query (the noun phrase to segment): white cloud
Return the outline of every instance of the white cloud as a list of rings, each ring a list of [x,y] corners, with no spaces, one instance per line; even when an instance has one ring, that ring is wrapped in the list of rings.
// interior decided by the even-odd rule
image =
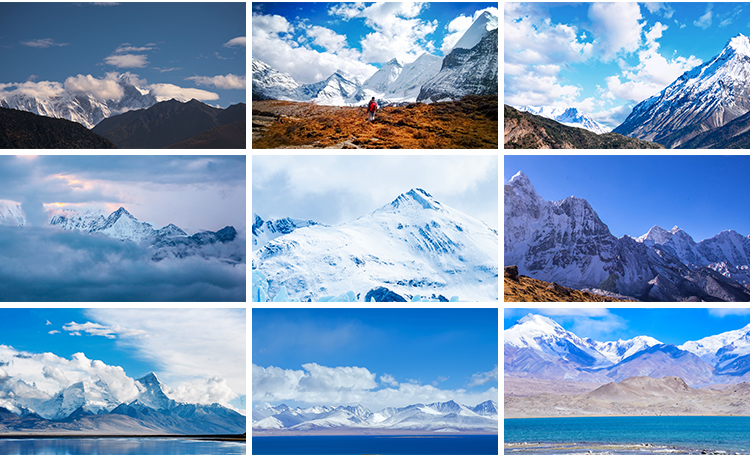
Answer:
[[[252,401],[271,402],[295,401],[315,405],[334,405],[361,404],[373,410],[379,410],[388,406],[399,407],[420,403],[444,402],[450,400],[471,406],[490,399],[498,401],[498,390],[493,387],[483,392],[469,392],[463,389],[453,390],[443,390],[431,385],[421,385],[414,383],[400,383],[397,388],[384,388],[377,390],[378,385],[374,380],[376,374],[363,367],[326,367],[311,362],[302,366],[304,370],[283,369],[272,366],[266,368],[252,364]],[[390,380],[390,376],[384,374],[381,378]]]
[[[232,39],[223,45],[225,47],[229,48],[242,47],[246,47],[246,37],[237,37]]]
[[[47,48],[55,46],[60,47],[70,45],[67,43],[58,43],[53,40],[54,39],[47,38],[43,39],[39,39],[19,42],[23,45],[38,48]]]
[[[468,387],[483,385],[490,382],[498,381],[498,366],[496,365],[493,370],[486,372],[473,374],[469,383],[468,382]]]
[[[232,400],[240,396],[228,386],[225,379],[217,377],[211,377],[181,384],[175,388],[169,390],[168,396],[178,402],[206,404],[218,403],[226,405]]]
[[[213,92],[192,88],[184,88],[171,84],[151,84],[147,86],[158,101],[164,101],[172,99],[177,99],[188,100],[192,99],[203,100],[219,100],[219,95]]]
[[[592,3],[589,9],[588,16],[592,23],[592,28],[596,37],[594,44],[595,48],[601,55],[601,59],[606,62],[612,60],[619,52],[630,53],[637,51],[640,46],[641,31],[645,23],[638,22],[642,19],[639,5],[635,3],[621,3]]]
[[[399,384],[393,376],[389,374],[384,374],[379,377],[381,383],[385,384],[390,386],[397,387]]]
[[[246,76],[237,76],[231,73],[224,76],[223,75],[219,75],[211,77],[205,76],[197,76],[185,78],[185,80],[192,80],[197,84],[216,87],[222,89],[246,89]]]
[[[52,330],[47,333],[49,334],[54,334],[52,335],[56,334],[61,333],[60,331],[56,330]]]
[[[153,50],[156,47],[152,46],[136,47],[128,43],[124,43],[117,47],[114,53],[119,54],[131,52],[140,52]]]
[[[147,334],[147,332],[143,330],[125,328],[117,324],[110,326],[105,326],[97,323],[87,322],[82,324],[74,322],[70,322],[63,326],[63,330],[71,333],[71,335],[79,335],[83,332],[93,336],[103,336],[110,339],[114,339],[118,337],[126,337],[143,336]]]
[[[46,99],[60,96],[64,91],[63,85],[57,82],[43,81],[37,82],[27,81],[23,83],[14,83],[0,84],[0,96],[7,96],[11,94],[18,94],[30,97]],[[16,87],[10,91],[9,87]]]
[[[711,3],[707,3],[706,12],[700,17],[692,23],[696,26],[701,28],[705,30],[706,29],[711,26],[712,22],[712,9],[713,5]]]
[[[146,55],[122,54],[124,55],[111,55],[105,58],[105,63],[114,66],[121,68],[141,68],[145,67],[149,63]]]
[[[325,49],[331,53],[336,53],[342,51],[346,45],[346,36],[338,34],[332,30],[321,26],[311,26],[306,29],[306,32],[309,37],[313,39],[313,43]]]
[[[80,74],[74,77],[69,77],[65,80],[64,87],[70,93],[76,95],[80,94],[87,95],[92,95],[96,98],[102,100],[116,100],[123,97],[124,91],[117,81],[117,75],[114,73],[109,73],[105,78],[101,79],[94,78],[90,75],[85,76]]]

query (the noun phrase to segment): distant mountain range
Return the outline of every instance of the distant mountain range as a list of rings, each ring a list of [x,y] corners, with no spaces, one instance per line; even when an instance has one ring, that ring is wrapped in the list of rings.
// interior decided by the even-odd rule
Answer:
[[[605,126],[599,123],[580,111],[576,108],[568,107],[569,108],[549,106],[514,106],[517,110],[539,116],[551,119],[568,126],[585,129],[600,135],[611,131],[611,128]]]
[[[12,109],[0,108],[0,149],[43,149],[47,148],[60,149],[111,149],[116,148],[114,144],[105,138],[96,134],[77,122],[50,117],[40,116],[29,112]]]
[[[242,103],[223,109],[215,108],[194,99],[184,103],[174,100],[164,101],[144,109],[132,111],[105,119],[91,130],[111,141],[119,148],[164,148],[183,142],[190,147],[198,148],[199,140],[188,141],[193,138],[218,140],[219,132],[213,136],[206,131],[217,130],[227,134],[224,145],[233,145],[226,148],[245,148],[244,126],[232,124],[246,121],[246,105]],[[219,143],[208,141],[204,148],[219,148],[211,145]]]
[[[346,429],[384,429],[441,432],[498,432],[498,413],[496,401],[489,400],[472,407],[464,406],[452,401],[428,404],[416,404],[400,408],[389,407],[375,413],[360,405],[352,406],[316,406],[308,408],[291,408],[283,404],[278,406],[254,409],[252,413],[252,431],[312,431]]]
[[[517,265],[519,273],[548,282],[554,282],[577,289],[607,292],[631,296],[642,301],[750,301],[750,236],[743,236],[734,231],[723,231],[715,236],[697,243],[686,233],[677,227],[668,232],[656,226],[644,235],[634,238],[626,235],[620,238],[615,238],[587,201],[573,196],[557,201],[545,201],[536,191],[527,176],[520,171],[505,185],[504,222],[504,261],[506,265]]]
[[[534,149],[541,148],[564,149],[659,149],[663,146],[656,144],[610,132],[598,134],[590,130],[577,127],[573,124],[564,124],[548,117],[533,114],[525,111],[521,111],[508,105],[504,105],[504,149]],[[550,116],[550,112],[539,111]],[[569,116],[574,116],[572,111]]]
[[[253,100],[283,100],[312,102],[322,105],[345,106],[363,106],[373,95],[381,106],[391,103],[420,101],[429,102],[444,100],[457,100],[466,95],[493,95],[498,93],[498,18],[487,11],[478,17],[449,54],[442,59],[426,52],[411,63],[403,63],[397,59],[390,60],[364,82],[340,69],[321,82],[300,85],[288,74],[277,71],[259,60],[252,59],[253,89]]]
[[[423,189],[415,188],[397,197],[394,201],[354,221],[331,227],[309,221],[290,219],[264,221],[255,215],[253,232],[253,301],[297,299],[303,301],[322,301],[340,297],[347,301],[418,301],[423,298],[445,301],[456,297],[462,301],[495,301],[498,297],[497,232],[482,222],[439,202]]]
[[[748,114],[750,110],[750,39],[741,33],[729,40],[723,50],[709,61],[686,72],[659,93],[639,103],[622,124],[612,131],[629,136],[659,143],[669,148],[748,148],[750,121]]]
[[[0,412],[0,431],[7,433],[57,434],[62,433],[92,433],[118,435],[152,434],[156,435],[169,434],[246,434],[246,416],[218,404],[201,404],[179,403],[167,397],[165,387],[152,372],[134,382],[139,391],[137,397],[126,403],[117,400],[109,385],[101,380],[92,381],[86,380],[71,384],[50,398],[35,398],[5,397]]]
[[[604,342],[579,337],[563,328],[553,320],[544,316],[529,314],[504,331],[504,371],[506,376],[515,377],[602,382],[619,382],[630,377],[646,376],[653,377],[678,376],[690,385],[732,384],[750,381],[750,326],[692,341],[688,341],[679,346],[664,344],[653,338],[645,335],[626,340]]]

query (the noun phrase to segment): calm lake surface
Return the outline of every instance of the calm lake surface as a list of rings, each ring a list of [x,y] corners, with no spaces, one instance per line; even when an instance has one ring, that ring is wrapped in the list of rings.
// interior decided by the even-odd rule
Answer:
[[[581,443],[595,445],[648,443],[653,445],[668,446],[691,450],[725,451],[729,453],[750,454],[750,417],[704,416],[660,416],[656,417],[593,417],[504,419],[504,440],[505,444],[528,443]],[[510,453],[506,446],[506,454]]]
[[[32,439],[0,439],[0,455],[152,455],[241,455],[246,454],[246,442],[209,441],[199,440],[155,438],[72,438],[60,439],[56,438]]]
[[[439,436],[268,436],[252,438],[252,454],[257,455],[340,455],[384,454],[395,455],[498,455],[498,435],[441,435]]]

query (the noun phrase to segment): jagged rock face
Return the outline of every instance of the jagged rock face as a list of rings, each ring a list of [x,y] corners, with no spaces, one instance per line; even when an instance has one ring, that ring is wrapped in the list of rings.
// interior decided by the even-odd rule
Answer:
[[[260,60],[252,59],[252,97],[254,101],[258,100],[277,99],[283,100],[288,98],[295,93],[299,85],[289,74],[279,72]]]
[[[490,95],[498,93],[498,28],[486,33],[477,45],[470,49],[456,48],[444,58],[441,70],[436,76],[422,87],[416,101],[427,101],[454,100],[466,95]]]
[[[555,282],[577,289],[594,288],[654,301],[750,301],[750,290],[743,284],[750,281],[747,261],[750,256],[750,238],[741,236],[735,232],[725,232],[697,244],[685,233],[676,227],[670,234],[662,229],[653,229],[637,240],[627,236],[615,238],[586,201],[572,197],[555,202],[544,201],[535,191],[527,177],[522,173],[517,173],[505,187],[505,265],[518,265],[520,273],[542,281]]]
[[[685,73],[661,92],[638,104],[622,124],[613,130],[615,132],[644,140],[660,143],[670,148],[675,148],[702,133],[721,126],[747,113],[750,109],[750,38],[740,34],[730,40],[722,51],[708,62]]]

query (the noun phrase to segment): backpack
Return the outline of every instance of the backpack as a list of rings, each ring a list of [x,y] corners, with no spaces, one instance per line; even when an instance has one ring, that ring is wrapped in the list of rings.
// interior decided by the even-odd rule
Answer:
[[[369,110],[370,112],[374,112],[377,108],[377,105],[375,101],[371,101],[369,105]]]

